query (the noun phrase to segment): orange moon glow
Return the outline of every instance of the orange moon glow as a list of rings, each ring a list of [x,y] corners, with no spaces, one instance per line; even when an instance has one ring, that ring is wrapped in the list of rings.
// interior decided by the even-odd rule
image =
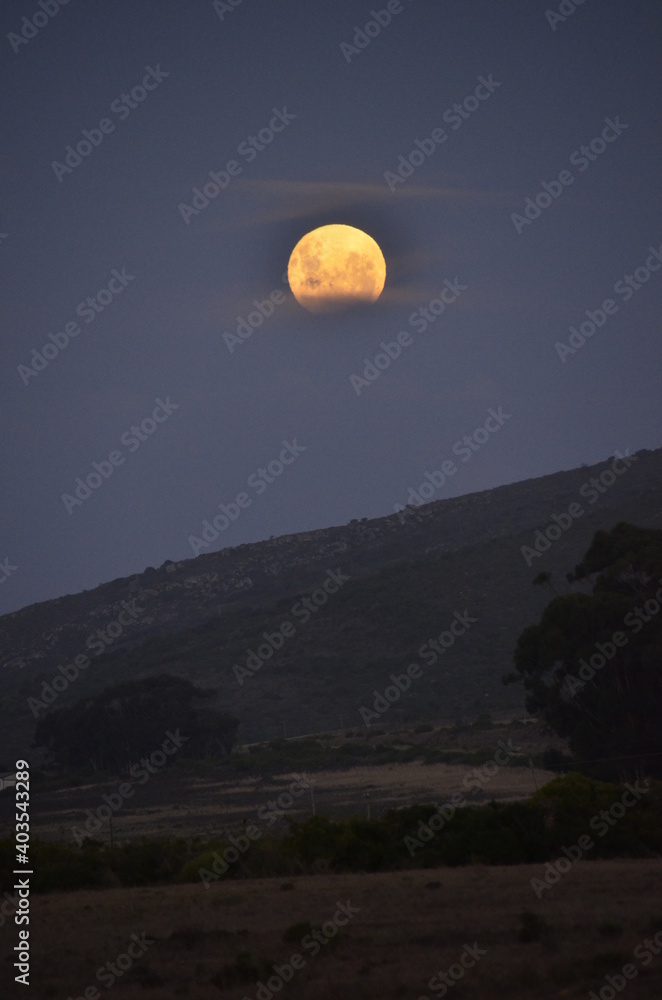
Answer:
[[[386,274],[385,260],[378,244],[366,233],[349,225],[333,224],[320,227],[306,234],[294,247],[288,265],[288,278],[291,291],[302,306],[312,313],[331,313],[341,311],[357,305],[375,302],[383,290]]]

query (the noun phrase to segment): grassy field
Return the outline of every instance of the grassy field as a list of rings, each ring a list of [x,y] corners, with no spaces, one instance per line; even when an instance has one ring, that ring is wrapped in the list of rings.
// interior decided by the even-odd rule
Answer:
[[[219,780],[197,776],[191,779],[167,775],[159,776],[150,784],[136,788],[135,793],[113,816],[113,831],[116,841],[135,839],[142,836],[212,836],[240,826],[243,819],[255,821],[258,810],[286,790],[293,779],[290,773],[266,780],[259,778]],[[462,787],[462,782],[470,768],[466,766],[413,763],[358,767],[348,771],[323,771],[312,774],[315,809],[319,813],[336,817],[358,814],[366,816],[368,807],[375,818],[389,809],[413,804],[444,800]],[[39,804],[39,813],[32,830],[41,837],[73,843],[72,827],[82,828],[86,820],[85,809],[96,811],[103,803],[102,795],[117,792],[119,781],[46,794]],[[503,801],[526,798],[535,790],[535,781],[542,785],[553,777],[551,772],[537,770],[534,775],[525,767],[506,767],[481,789],[468,796],[469,801],[477,803],[490,798]],[[306,790],[286,815],[305,819],[312,815],[311,791]],[[102,829],[96,836],[103,841],[108,839],[108,822],[104,821]],[[158,788],[161,781],[168,787]]]
[[[466,763],[424,763],[419,759],[404,763],[360,764],[347,768],[319,766],[344,744],[363,745],[356,737],[329,736],[321,739],[315,766],[310,770],[302,757],[301,766],[284,767],[275,751],[265,762],[258,756],[254,774],[228,770],[227,760],[190,768],[171,767],[153,775],[145,784],[134,784],[133,793],[113,815],[113,835],[117,842],[145,836],[214,836],[239,827],[244,819],[253,823],[260,809],[288,788],[294,773],[306,772],[315,784],[298,798],[286,815],[302,819],[311,816],[313,805],[318,813],[334,817],[371,814],[375,818],[394,808],[446,799],[463,787],[462,782],[473,767],[490,758],[499,741],[512,741],[524,763],[550,745],[563,745],[561,741],[542,733],[537,725],[515,730],[505,725],[489,729],[435,730],[417,734],[412,732],[369,737],[375,749],[454,753],[466,750]],[[86,781],[57,787],[34,786],[32,802],[32,835],[73,844],[72,827],[82,828],[89,815],[104,805],[103,795],[113,795],[129,773],[101,782]],[[554,776],[550,771],[511,765],[505,767],[466,798],[476,804],[492,798],[503,801],[526,798]],[[13,821],[13,797],[8,793],[0,798],[0,836],[9,836]],[[108,820],[95,835],[102,840],[109,840]],[[299,741],[286,741],[292,755]],[[251,756],[244,753],[240,758],[248,764]],[[284,818],[275,829],[285,828]]]
[[[202,885],[62,893],[34,897],[30,916],[33,997],[79,998],[95,985],[103,997],[110,985],[117,1000],[189,998],[193,1000],[269,1000],[270,988],[258,993],[258,980],[268,984],[275,964],[285,974],[270,983],[275,988],[288,973],[284,966],[298,965],[288,985],[273,992],[288,998],[375,1000],[383,998],[442,996],[427,988],[431,977],[442,971],[458,976],[466,946],[479,948],[477,961],[448,992],[455,998],[530,1000],[582,997],[605,986],[605,975],[619,975],[623,966],[631,963],[637,973],[624,992],[628,1000],[651,1000],[662,996],[662,953],[645,964],[639,945],[662,930],[662,859],[638,861],[584,861],[577,864],[538,900],[529,881],[543,874],[543,865],[436,869],[362,875],[320,875]],[[0,968],[6,981],[17,930],[9,920],[0,931]],[[133,938],[136,959],[118,960]],[[316,955],[309,928],[320,928]],[[336,915],[347,923],[332,937]],[[340,915],[337,903],[349,904],[349,916]]]
[[[606,976],[621,977],[627,1000],[657,1000],[662,994],[662,857],[639,860],[584,860],[570,866],[552,887],[537,894],[530,880],[544,880],[545,865],[439,867],[375,873],[331,873],[325,860],[315,860],[305,872],[301,861],[289,862],[290,875],[191,883],[36,894],[31,898],[30,925],[32,995],[41,998],[100,1000],[112,986],[114,998],[269,1000],[273,997],[357,1000],[440,997],[522,1000],[585,997],[606,987],[601,1000],[613,1000]],[[370,736],[387,750],[465,753],[464,763],[403,762],[323,768],[324,760],[337,760],[338,738],[331,735],[321,748],[311,747],[316,811],[330,816],[378,815],[395,806],[447,800],[479,761],[488,760],[500,739],[519,748],[519,764],[501,767],[468,802],[524,799],[553,775],[526,765],[550,744],[540,728],[504,726]],[[191,769],[172,768],[155,775],[116,811],[112,825],[117,842],[145,836],[203,835],[234,827],[288,787],[293,773],[275,768],[279,761],[306,750],[289,743],[255,750],[251,773],[234,772],[235,759]],[[73,782],[46,781],[33,795],[33,835],[71,842],[71,827],[118,787],[118,779],[95,784],[84,779]],[[0,921],[0,985],[11,982],[18,931],[6,906]],[[312,800],[308,789],[288,815],[311,816]],[[630,965],[631,980],[623,978],[622,967]],[[657,938],[649,953],[644,941]],[[107,840],[107,823],[98,838]]]

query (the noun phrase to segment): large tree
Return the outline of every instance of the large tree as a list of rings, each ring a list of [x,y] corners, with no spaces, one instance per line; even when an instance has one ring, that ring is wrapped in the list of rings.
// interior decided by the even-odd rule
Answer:
[[[581,563],[568,576],[569,583],[589,585],[589,592],[572,592],[555,598],[546,606],[539,623],[526,629],[519,637],[514,655],[515,671],[503,681],[524,683],[527,709],[542,718],[555,732],[569,739],[570,747],[582,770],[606,778],[662,776],[662,531],[619,523],[611,532],[598,531]]]
[[[68,767],[91,767],[102,770],[123,770],[142,756],[158,749],[165,739],[168,730],[181,730],[181,735],[187,738],[177,756],[206,757],[230,753],[235,739],[238,721],[227,714],[205,707],[216,695],[216,691],[198,688],[185,678],[163,674],[109,687],[94,697],[81,700],[73,705],[47,714],[37,724],[34,745],[47,747],[53,754],[58,764]]]

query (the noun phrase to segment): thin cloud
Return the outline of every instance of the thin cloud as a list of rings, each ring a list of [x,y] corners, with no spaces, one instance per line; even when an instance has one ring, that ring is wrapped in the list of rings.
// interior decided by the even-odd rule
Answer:
[[[394,204],[401,199],[421,201],[438,199],[458,203],[484,204],[505,201],[509,196],[500,192],[470,190],[447,186],[428,186],[405,183],[395,192],[391,192],[385,183],[316,181],[292,180],[252,180],[247,178],[236,180],[236,190],[263,202],[268,202],[244,217],[240,225],[246,227],[283,223],[356,205],[365,205],[384,203]]]

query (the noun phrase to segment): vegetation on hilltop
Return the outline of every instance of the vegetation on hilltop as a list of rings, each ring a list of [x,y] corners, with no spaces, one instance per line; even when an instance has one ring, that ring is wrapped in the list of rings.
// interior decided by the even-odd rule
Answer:
[[[544,610],[540,622],[524,630],[516,644],[515,671],[503,680],[523,683],[527,693],[526,708],[541,718],[558,734],[568,738],[570,747],[582,770],[609,778],[662,777],[662,534],[660,530],[638,528],[622,522],[608,532],[598,531],[583,559],[568,577],[570,582],[584,581],[593,586],[591,593],[574,592],[555,597]]]

